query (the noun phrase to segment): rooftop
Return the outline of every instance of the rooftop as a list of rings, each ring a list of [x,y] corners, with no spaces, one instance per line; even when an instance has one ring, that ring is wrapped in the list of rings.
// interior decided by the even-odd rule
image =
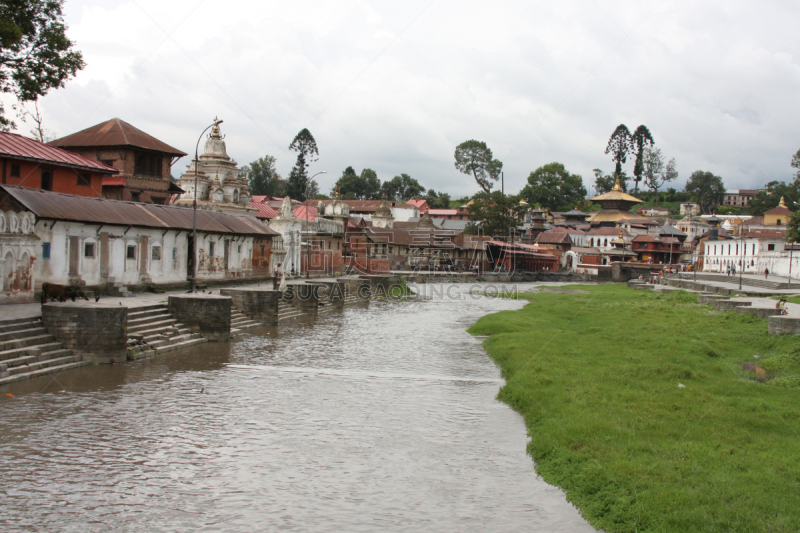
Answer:
[[[113,118],[105,122],[98,124],[48,143],[52,146],[67,148],[78,147],[94,147],[129,146],[163,153],[175,156],[183,156],[187,154],[165,143],[124,121],[118,118]]]
[[[109,174],[117,174],[118,170],[98,162],[60,148],[48,145],[15,133],[5,132],[0,132],[0,155],[17,159],[47,163]]]

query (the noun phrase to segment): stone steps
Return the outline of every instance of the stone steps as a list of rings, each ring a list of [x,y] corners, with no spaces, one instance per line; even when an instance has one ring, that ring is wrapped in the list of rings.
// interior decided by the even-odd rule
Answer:
[[[13,382],[37,377],[48,374],[79,367],[84,366],[90,363],[90,361],[80,361],[61,365],[48,367],[8,377],[0,377],[0,385],[8,384]]]
[[[136,333],[149,334],[146,332],[156,332],[164,328],[174,326],[178,322],[173,318],[169,318],[167,319],[163,319],[151,321],[141,321],[137,324],[132,326],[129,325],[128,330],[129,333]]]
[[[71,349],[66,349],[50,335],[46,333],[40,318],[32,318],[7,320],[3,322],[0,346],[0,385],[88,364],[92,361],[84,361],[82,355],[74,354]]]
[[[128,326],[128,360],[137,360],[153,356],[157,354],[195,345],[207,341],[207,339],[195,333],[172,317],[166,304],[155,304],[135,308],[134,312],[129,312]]]

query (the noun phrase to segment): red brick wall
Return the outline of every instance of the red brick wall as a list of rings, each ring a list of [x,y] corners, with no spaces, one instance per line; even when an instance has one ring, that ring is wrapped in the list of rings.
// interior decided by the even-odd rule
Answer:
[[[78,171],[72,168],[60,167],[39,163],[9,159],[4,159],[2,169],[3,177],[2,182],[6,184],[23,186],[33,188],[41,188],[42,171],[46,170],[51,172],[53,176],[52,183],[52,191],[57,192],[92,197],[102,197],[102,174],[95,172],[79,171],[88,175],[90,179],[90,186],[78,185]],[[13,164],[20,164],[20,177],[11,176]]]

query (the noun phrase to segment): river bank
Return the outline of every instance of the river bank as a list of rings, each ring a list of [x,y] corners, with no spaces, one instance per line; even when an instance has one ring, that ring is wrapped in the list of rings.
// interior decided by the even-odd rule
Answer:
[[[528,449],[545,481],[560,486],[593,526],[610,531],[797,531],[800,527],[800,480],[795,473],[800,459],[800,389],[791,387],[800,371],[800,336],[768,336],[763,318],[731,312],[720,312],[696,303],[696,295],[678,291],[660,294],[612,285],[573,287],[561,293],[519,294],[530,302],[525,308],[481,318],[469,331],[476,335],[490,335],[483,345],[500,367],[507,382],[498,397],[523,414],[531,439]],[[761,373],[749,372],[757,367],[782,378],[763,383]]]

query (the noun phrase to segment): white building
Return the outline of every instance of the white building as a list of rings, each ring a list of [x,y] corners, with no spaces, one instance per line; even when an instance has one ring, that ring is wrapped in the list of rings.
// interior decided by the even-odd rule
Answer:
[[[728,266],[733,267],[739,272],[754,274],[760,274],[767,268],[776,275],[788,276],[788,252],[784,252],[785,238],[777,236],[767,237],[762,236],[742,239],[705,241],[703,271],[712,272],[727,272]],[[794,276],[800,274],[793,271]]]
[[[0,200],[9,207],[6,218],[27,221],[23,227],[33,226],[34,235],[26,236],[25,242],[34,238],[37,245],[24,244],[12,258],[17,266],[25,263],[25,253],[29,254],[37,286],[44,282],[93,287],[163,285],[183,285],[193,275],[193,262],[197,263],[197,277],[200,281],[269,276],[268,266],[274,232],[257,219],[201,210],[196,210],[197,246],[193,238],[193,210],[180,207],[137,203],[71,195],[17,186],[1,185]]]

